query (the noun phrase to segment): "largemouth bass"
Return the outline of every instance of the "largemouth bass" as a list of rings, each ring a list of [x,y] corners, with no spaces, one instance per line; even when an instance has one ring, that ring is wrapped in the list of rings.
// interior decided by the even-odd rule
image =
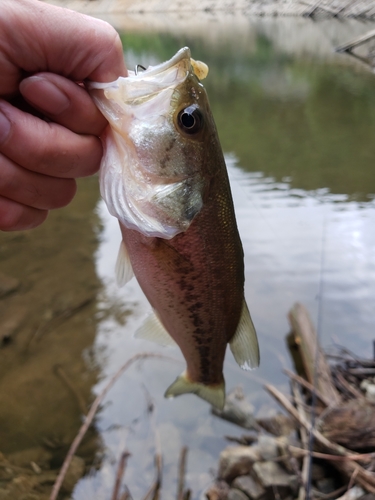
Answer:
[[[91,83],[90,90],[96,104],[110,124],[103,137],[104,153],[100,171],[101,193],[111,214],[118,218],[123,238],[116,264],[117,279],[120,285],[125,284],[134,274],[154,311],[135,335],[162,343],[177,343],[186,361],[186,370],[166,391],[166,398],[186,393],[194,393],[220,409],[225,404],[225,386],[223,374],[223,362],[228,342],[237,362],[245,370],[259,365],[259,349],[255,330],[244,297],[244,274],[243,251],[237,227],[225,162],[205,90],[200,81],[207,73],[206,65],[191,60],[190,50],[184,47],[169,61],[106,84]]]

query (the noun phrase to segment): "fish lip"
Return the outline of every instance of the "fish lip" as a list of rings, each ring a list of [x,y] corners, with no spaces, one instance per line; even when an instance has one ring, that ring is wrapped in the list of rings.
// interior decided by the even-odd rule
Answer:
[[[136,80],[139,78],[152,77],[157,75],[179,64],[181,61],[187,59],[190,63],[191,56],[191,52],[189,47],[183,47],[169,60],[159,64],[155,66],[150,66],[137,74],[133,71],[128,70],[128,76],[125,78],[131,80]],[[106,89],[111,84],[114,88],[118,88],[118,79],[113,82],[109,82],[105,83],[99,82],[92,82],[88,81],[86,85],[89,90],[98,89]]]
[[[154,76],[173,67],[183,60],[187,58],[190,62],[191,56],[191,52],[189,47],[183,47],[169,60],[155,66],[150,66],[145,70],[141,72],[142,77],[146,76]],[[138,75],[135,75],[134,72],[131,72],[133,77],[137,78]]]

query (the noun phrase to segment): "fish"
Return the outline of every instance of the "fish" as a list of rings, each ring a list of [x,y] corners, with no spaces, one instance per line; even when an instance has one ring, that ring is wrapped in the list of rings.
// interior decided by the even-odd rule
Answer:
[[[111,214],[118,219],[122,235],[122,239],[116,263],[116,275],[119,286],[125,285],[134,274],[153,310],[134,336],[144,338],[166,345],[178,345],[186,361],[186,369],[166,390],[165,396],[169,398],[192,392],[220,410],[225,405],[224,359],[228,342],[236,361],[244,370],[258,367],[260,358],[257,336],[244,296],[244,254],[237,226],[226,165],[206,91],[201,81],[209,70],[204,63],[191,59],[190,48],[181,48],[169,61],[132,72],[112,83],[89,83],[89,91],[95,103],[109,123],[102,137],[104,152],[99,174],[101,194]]]

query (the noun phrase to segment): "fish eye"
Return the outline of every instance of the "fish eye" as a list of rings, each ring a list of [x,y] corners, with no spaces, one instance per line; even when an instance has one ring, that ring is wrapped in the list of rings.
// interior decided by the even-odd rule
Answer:
[[[178,124],[181,129],[186,133],[191,135],[196,133],[200,131],[203,125],[203,117],[200,111],[196,106],[192,105],[180,111],[178,115]]]

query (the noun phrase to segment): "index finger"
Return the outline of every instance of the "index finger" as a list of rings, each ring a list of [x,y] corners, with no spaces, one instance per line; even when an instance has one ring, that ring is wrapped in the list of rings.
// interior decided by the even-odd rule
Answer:
[[[5,95],[15,92],[22,75],[20,70],[30,73],[46,71],[63,75],[75,81],[82,81],[86,79],[103,82],[115,80],[120,76],[127,76],[120,37],[114,28],[106,22],[60,7],[33,0],[2,0],[0,12],[0,31],[2,35],[1,58],[4,76],[1,82],[0,94]]]

